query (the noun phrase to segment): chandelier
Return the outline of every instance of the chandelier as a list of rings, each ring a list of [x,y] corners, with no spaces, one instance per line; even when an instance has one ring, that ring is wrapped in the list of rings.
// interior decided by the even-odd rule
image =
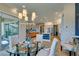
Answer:
[[[24,7],[21,12],[18,12],[18,18],[21,19],[26,20],[24,21],[29,21],[29,19],[27,11]],[[36,14],[37,13],[33,12],[31,14],[30,20],[31,18],[31,21],[34,21],[36,17]]]

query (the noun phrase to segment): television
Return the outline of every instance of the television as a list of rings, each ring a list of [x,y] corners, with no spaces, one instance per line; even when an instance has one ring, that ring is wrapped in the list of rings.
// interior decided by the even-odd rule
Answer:
[[[37,34],[36,37],[36,41],[50,41],[50,34],[46,33],[42,34]]]
[[[44,41],[50,41],[50,34],[45,33],[47,34],[43,34],[42,39]]]

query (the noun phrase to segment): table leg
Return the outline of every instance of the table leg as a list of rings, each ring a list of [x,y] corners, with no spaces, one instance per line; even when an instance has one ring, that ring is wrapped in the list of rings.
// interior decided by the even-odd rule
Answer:
[[[11,51],[10,53],[10,57],[12,55]]]
[[[20,56],[19,52],[17,55],[18,56]]]
[[[38,51],[38,41],[37,43],[36,51],[35,55],[37,55]]]
[[[15,56],[16,56],[15,52],[14,55]]]
[[[30,49],[28,45],[28,51],[27,56],[30,56]]]

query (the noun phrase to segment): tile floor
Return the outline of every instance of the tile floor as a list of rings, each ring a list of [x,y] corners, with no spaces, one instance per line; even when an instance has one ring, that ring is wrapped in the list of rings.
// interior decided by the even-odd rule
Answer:
[[[9,56],[9,52],[8,54],[5,50],[1,50],[3,51],[0,51],[0,56]],[[68,51],[62,51],[61,57],[62,56],[69,56]]]

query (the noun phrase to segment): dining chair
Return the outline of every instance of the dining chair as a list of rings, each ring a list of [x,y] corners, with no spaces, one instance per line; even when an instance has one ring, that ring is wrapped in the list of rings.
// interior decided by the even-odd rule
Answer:
[[[56,54],[58,41],[55,37],[52,43],[50,51],[49,56],[55,56]]]
[[[75,52],[73,41],[73,39],[68,39],[70,40],[66,40],[63,42],[61,42],[63,52],[64,51],[68,51],[69,52],[69,56],[71,56],[73,52]],[[75,57],[75,54],[74,55]]]
[[[42,49],[38,52],[36,56],[55,56],[56,55],[58,42],[57,38],[54,38],[52,43],[51,48],[46,48]]]

